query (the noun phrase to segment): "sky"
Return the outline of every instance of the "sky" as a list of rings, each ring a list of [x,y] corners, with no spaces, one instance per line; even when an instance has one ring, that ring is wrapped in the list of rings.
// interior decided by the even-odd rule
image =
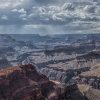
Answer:
[[[0,34],[44,34],[42,35],[49,34],[64,34],[81,33],[85,34],[88,33],[99,33],[100,31],[100,0],[0,0]]]

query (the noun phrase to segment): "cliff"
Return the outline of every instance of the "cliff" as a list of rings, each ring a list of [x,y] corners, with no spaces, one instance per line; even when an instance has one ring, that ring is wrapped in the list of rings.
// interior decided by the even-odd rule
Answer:
[[[34,65],[29,64],[27,65],[22,65],[5,69],[0,70],[0,100],[66,100],[64,99],[71,100],[86,100],[79,90],[76,84],[71,84],[68,86],[66,86],[57,81],[50,81],[45,75],[39,74],[36,70]]]
[[[35,68],[35,66],[31,65],[26,65],[22,66],[18,66],[11,68],[6,69],[2,69],[0,72],[0,100],[37,100],[38,97],[38,99],[40,98],[40,100],[42,100],[41,98],[44,98],[41,93],[41,91],[39,87],[39,85],[40,87],[43,83],[47,84],[51,84],[46,76],[38,74]],[[39,84],[40,82],[40,85]]]
[[[58,82],[54,81],[49,81],[49,79],[45,76],[41,74],[39,74],[36,70],[34,65],[20,65],[22,66],[18,66],[5,69],[0,70],[0,100],[64,100],[64,98],[68,97],[65,95],[65,91],[66,91],[65,87]],[[75,87],[77,87],[76,84]]]

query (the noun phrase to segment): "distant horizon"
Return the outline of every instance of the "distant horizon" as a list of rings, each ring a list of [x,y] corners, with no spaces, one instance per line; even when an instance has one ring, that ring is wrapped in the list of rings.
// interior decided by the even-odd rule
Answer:
[[[38,34],[26,33],[18,34],[20,33],[16,34],[11,33],[13,34],[9,33],[0,33],[0,35],[33,35],[44,36],[48,36],[61,35],[100,35],[100,33],[72,33],[60,34],[61,33],[55,34]]]
[[[38,34],[32,33],[34,34],[30,33],[23,33],[21,34],[17,33],[19,34],[15,34],[11,33],[13,34],[9,33],[0,33],[0,35],[33,35],[44,36],[48,36],[52,35],[50,36],[57,35],[100,35],[100,33],[71,33],[59,34],[61,33],[55,34]]]

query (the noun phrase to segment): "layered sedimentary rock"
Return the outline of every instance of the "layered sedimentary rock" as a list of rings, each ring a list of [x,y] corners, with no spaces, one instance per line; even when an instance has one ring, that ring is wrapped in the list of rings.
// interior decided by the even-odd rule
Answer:
[[[100,100],[100,90],[96,89],[94,89],[88,85],[84,84],[80,84],[82,85],[78,85],[78,87],[80,91],[84,96],[85,94],[86,100]]]
[[[58,82],[50,81],[49,80],[47,77],[41,74],[40,74],[36,71],[35,66],[31,65],[22,65],[20,66],[13,67],[6,69],[4,69],[0,70],[0,100],[62,100],[67,97],[66,96],[65,94],[66,88]],[[75,87],[77,87],[76,84]]]
[[[65,83],[66,84],[70,82],[74,76],[77,76],[83,72],[89,71],[89,68],[87,67],[83,67],[85,68],[74,69],[70,69],[66,70],[55,68],[42,68],[40,71],[40,73],[42,73],[47,76],[50,80],[57,80],[61,82],[61,83]],[[72,84],[74,81],[73,79],[73,81]]]
[[[98,97],[96,99],[95,94],[93,89],[89,87],[83,88],[83,86],[79,86],[75,84],[66,85],[59,83],[61,82],[56,81],[52,81],[48,79],[45,75],[39,74],[36,70],[34,65],[29,64],[27,65],[21,65],[14,67],[9,68],[0,70],[0,100],[94,100],[92,99],[91,99],[90,95],[93,95],[94,98],[95,96],[95,100],[99,100],[99,95],[97,94]],[[91,90],[94,93],[92,94],[91,94]],[[97,93],[99,93],[98,90],[97,91],[96,89]],[[86,90],[83,90],[84,89]]]
[[[89,71],[84,72],[79,75],[76,79],[79,84],[87,84],[91,86],[96,89],[99,89],[100,91],[100,64],[98,64],[92,67],[91,68]]]
[[[41,75],[39,75],[35,69],[36,68],[32,65],[26,65],[24,66],[19,66],[11,68],[1,70],[0,73],[0,100],[32,100],[32,99],[34,100],[38,98],[38,99],[40,98],[40,100],[42,100],[41,98],[44,98],[41,93],[41,91],[39,87],[39,82],[41,86],[41,83],[42,85],[44,81],[46,85],[47,84],[50,84],[49,80],[45,77],[47,76]]]

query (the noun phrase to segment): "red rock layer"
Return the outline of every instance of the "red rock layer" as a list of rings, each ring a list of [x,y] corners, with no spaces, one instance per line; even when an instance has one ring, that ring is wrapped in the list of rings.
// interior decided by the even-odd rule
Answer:
[[[30,64],[28,65],[24,65],[13,67],[6,69],[4,69],[0,70],[0,100],[59,100],[59,96],[62,97],[60,96],[64,93],[64,89],[63,86],[60,85],[50,81],[49,80],[46,76],[39,74],[36,70],[34,65],[30,65]]]

